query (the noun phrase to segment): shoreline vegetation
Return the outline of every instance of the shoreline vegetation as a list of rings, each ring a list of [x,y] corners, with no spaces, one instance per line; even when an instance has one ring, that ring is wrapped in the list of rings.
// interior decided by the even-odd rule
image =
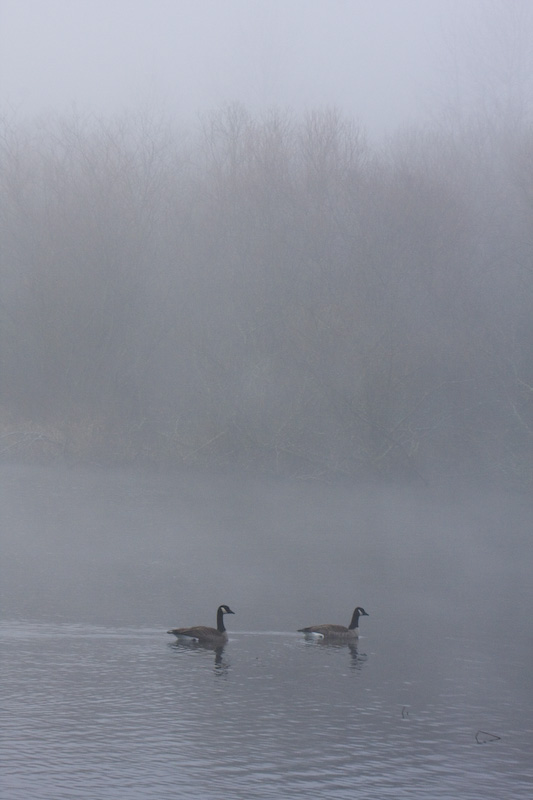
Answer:
[[[370,143],[361,127],[332,108],[298,116],[274,111],[258,118],[236,104],[204,116],[194,130],[181,130],[168,120],[133,114],[105,120],[74,115],[21,121],[3,116],[0,144],[0,212],[2,305],[0,311],[0,460],[138,465],[164,469],[185,465],[232,466],[322,477],[379,478],[432,482],[442,476],[477,477],[528,490],[533,484],[533,138],[531,124],[476,121],[458,131],[448,127],[402,131],[379,147]]]
[[[154,442],[146,439],[137,431],[132,435],[104,424],[67,422],[55,424],[8,420],[4,417],[0,425],[0,463],[15,463],[30,466],[59,466],[110,468],[137,468],[150,471],[190,469],[234,471],[245,470],[247,474],[330,481],[381,482],[407,482],[421,485],[462,484],[496,485],[501,489],[530,492],[526,473],[509,473],[500,469],[482,470],[467,464],[447,470],[445,465],[438,471],[425,475],[414,470],[398,473],[381,471],[366,464],[341,464],[329,462],[319,454],[314,456],[285,449],[272,451],[250,442],[247,447],[239,449],[240,442],[224,447],[226,437],[224,433],[198,444],[166,439],[165,448],[154,446]]]

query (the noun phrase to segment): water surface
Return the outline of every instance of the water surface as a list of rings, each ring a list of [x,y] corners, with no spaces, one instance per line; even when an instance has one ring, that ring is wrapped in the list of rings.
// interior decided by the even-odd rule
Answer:
[[[485,496],[483,501],[410,493],[211,478],[11,469],[4,469],[3,618],[0,628],[3,685],[1,754],[3,795],[11,800],[78,798],[314,798],[531,798],[533,787],[533,689],[532,684],[530,506],[523,498]],[[217,604],[227,601],[237,614],[225,620],[231,634],[223,651],[180,645],[164,631],[172,625],[213,624]],[[318,622],[348,622],[355,604],[363,604],[371,616],[362,619],[358,644],[334,646],[304,640],[294,630]]]

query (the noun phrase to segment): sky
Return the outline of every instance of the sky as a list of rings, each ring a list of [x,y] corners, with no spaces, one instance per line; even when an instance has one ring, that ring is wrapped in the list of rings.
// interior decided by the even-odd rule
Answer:
[[[468,41],[476,27],[476,15],[493,14],[498,0],[288,0],[0,0],[0,81],[1,105],[24,115],[73,109],[104,114],[157,107],[183,118],[229,103],[242,102],[253,112],[274,107],[298,111],[334,105],[373,133],[420,122],[457,80],[457,46],[469,51]],[[503,0],[509,6],[521,0]]]

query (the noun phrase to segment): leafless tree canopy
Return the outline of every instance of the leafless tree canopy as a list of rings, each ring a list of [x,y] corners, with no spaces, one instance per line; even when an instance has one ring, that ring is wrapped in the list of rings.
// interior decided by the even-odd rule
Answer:
[[[494,476],[527,486],[533,472],[533,136],[530,126],[453,132],[420,130],[398,136],[383,149],[369,146],[360,128],[334,110],[315,111],[302,118],[274,112],[256,119],[240,106],[230,106],[203,118],[196,131],[178,131],[165,121],[132,115],[109,121],[71,117],[20,124],[5,118],[1,134],[1,451],[13,455],[40,438],[49,442],[50,450],[76,459],[166,465],[189,463],[256,465],[310,474],[391,475],[428,480],[439,474]]]

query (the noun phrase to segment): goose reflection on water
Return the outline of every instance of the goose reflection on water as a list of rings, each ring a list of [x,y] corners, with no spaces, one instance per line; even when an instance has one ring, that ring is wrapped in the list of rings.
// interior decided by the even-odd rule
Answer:
[[[221,673],[225,673],[229,668],[230,664],[222,657],[225,649],[225,643],[222,644],[209,642],[199,642],[192,640],[177,639],[176,641],[168,644],[168,647],[176,651],[187,651],[191,653],[195,652],[198,653],[202,651],[209,651],[214,654],[214,667],[216,672]]]
[[[350,668],[354,670],[360,671],[363,667],[368,659],[367,654],[359,652],[359,642],[334,641],[326,639],[310,639],[306,638],[302,643],[303,647],[312,648],[318,647],[330,650],[348,650],[350,653]]]

